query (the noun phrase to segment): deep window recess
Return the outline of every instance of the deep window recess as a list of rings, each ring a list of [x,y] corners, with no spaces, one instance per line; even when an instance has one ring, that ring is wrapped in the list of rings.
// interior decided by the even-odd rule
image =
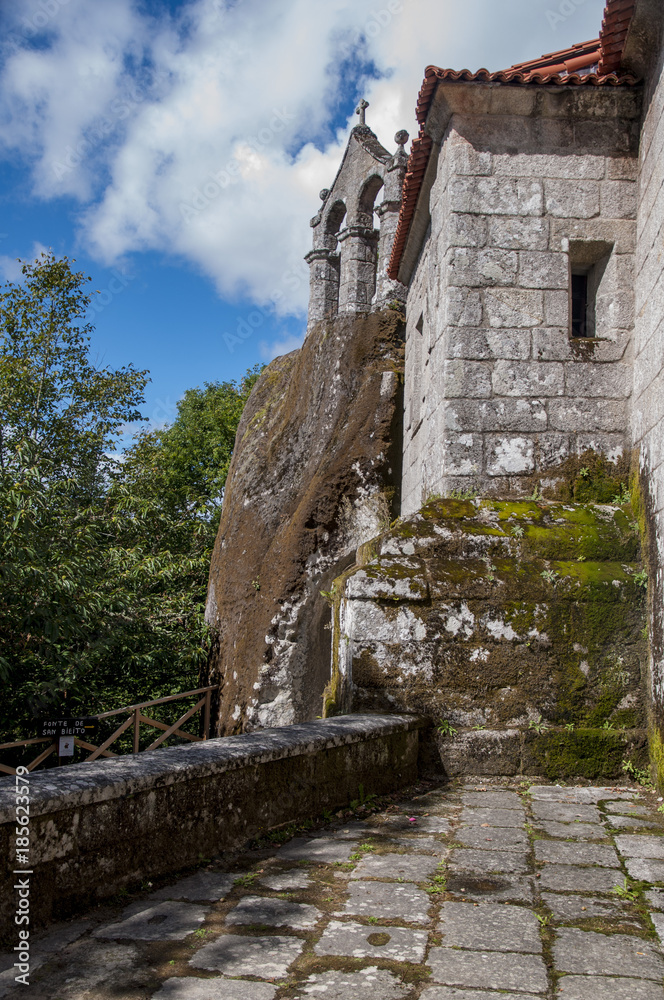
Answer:
[[[588,308],[588,273],[572,273],[571,278],[571,337],[579,338],[588,336],[587,312]]]
[[[610,287],[610,275],[607,271],[613,248],[613,244],[603,241],[570,241],[569,248],[570,280],[569,292],[570,296],[570,336],[574,339],[585,338],[604,339],[610,326],[610,314],[609,305],[612,297]]]

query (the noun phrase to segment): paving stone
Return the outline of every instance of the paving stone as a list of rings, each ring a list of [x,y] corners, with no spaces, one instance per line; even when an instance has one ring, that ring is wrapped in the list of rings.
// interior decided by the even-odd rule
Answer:
[[[494,992],[461,990],[451,987],[432,986],[427,988],[420,994],[421,1000],[542,1000],[534,995],[521,993],[515,994],[502,991],[498,995]]]
[[[485,823],[491,826],[502,827],[522,827],[526,819],[524,809],[498,809],[465,807],[460,815],[463,825],[471,825],[480,826]]]
[[[93,937],[117,940],[138,940],[155,941],[180,940],[198,928],[205,918],[208,908],[188,903],[165,901],[142,910],[119,922],[97,928],[93,933]]]
[[[523,809],[523,800],[517,793],[509,791],[465,791],[461,797],[462,803],[466,806],[489,808],[493,809],[497,808],[504,809]]]
[[[601,815],[596,806],[557,803],[548,801],[536,801],[531,804],[534,817],[544,820],[554,820],[560,822],[572,823],[577,821],[599,825],[601,821]]]
[[[641,938],[618,934],[608,935],[571,928],[561,928],[556,931],[554,947],[554,964],[559,971],[585,975],[624,976],[661,981],[664,971],[664,961],[651,944]]]
[[[30,960],[31,972],[35,971],[56,952],[60,952],[70,944],[78,939],[94,926],[93,921],[89,920],[77,920],[58,923],[44,930],[30,934]],[[11,952],[0,956],[0,996],[4,995],[2,989],[4,982],[2,974],[6,969],[10,972],[6,980],[13,988],[15,971],[12,964],[17,960],[15,952]]]
[[[57,993],[53,992],[51,977],[46,981],[47,992],[41,993],[41,997],[56,998],[60,1000],[99,1000],[111,997],[121,1000],[136,996],[136,991],[153,978],[148,969],[139,965],[139,954],[135,946],[87,939],[83,939],[74,943],[67,955],[68,963],[65,983],[57,987]],[[37,984],[31,980],[28,996],[39,995]],[[22,988],[18,995],[27,994]],[[41,976],[41,983],[44,983],[45,976]]]
[[[383,821],[376,824],[376,828],[384,833],[399,832],[420,832],[445,834],[449,832],[450,826],[450,819],[443,816],[423,816],[418,814],[410,816],[402,815],[385,817]]]
[[[260,884],[276,891],[290,891],[308,888],[311,882],[309,874],[304,870],[297,868],[281,874],[267,876],[260,880]]]
[[[376,916],[379,920],[397,919],[411,923],[428,923],[431,901],[427,893],[412,883],[395,883],[353,881],[349,885],[349,898],[343,910],[335,915]]]
[[[655,825],[654,821],[652,822],[631,816],[615,815],[609,815],[607,818],[610,825],[615,828],[620,829],[626,829],[649,828]]]
[[[532,879],[518,876],[477,875],[463,874],[449,874],[447,880],[447,889],[449,893],[474,902],[519,902],[532,903],[534,898],[533,891]]]
[[[619,851],[624,857],[637,858],[657,859],[664,860],[664,837],[641,835],[620,835],[615,838],[616,845]]]
[[[372,966],[355,973],[346,973],[334,971],[310,976],[294,1000],[304,1000],[304,996],[322,997],[326,1000],[351,1000],[356,997],[365,1000],[398,1000],[409,995],[412,989],[405,986],[390,972]]]
[[[266,983],[229,980],[224,978],[200,979],[193,977],[180,977],[166,980],[159,991],[153,995],[152,1000],[273,1000],[278,989],[276,985]]]
[[[450,868],[454,870],[484,873],[497,872],[507,874],[522,874],[528,872],[528,866],[524,854],[495,850],[454,849],[450,855],[449,862]]]
[[[412,824],[413,831],[423,831],[427,833],[447,834],[450,829],[450,819],[445,817],[437,816],[423,816],[417,818],[416,824]]]
[[[347,862],[355,847],[354,843],[336,840],[332,838],[307,839],[303,838],[295,838],[279,850],[277,857],[279,861],[302,860],[324,863]]]
[[[570,895],[561,895],[544,892],[542,898],[545,906],[551,910],[556,921],[568,921],[593,918],[597,917],[611,919],[619,917],[623,911],[623,905],[618,901],[598,899],[592,896]]]
[[[537,860],[565,864],[590,865],[619,868],[620,862],[617,854],[613,847],[606,845],[576,844],[570,844],[553,841],[540,840],[535,842],[535,856]]]
[[[316,924],[323,914],[314,906],[277,898],[267,897],[247,896],[241,900],[235,908],[228,913],[226,920],[227,925],[261,925],[278,927],[282,926],[297,930],[308,930],[314,928]]]
[[[660,882],[664,882],[664,862],[659,860],[630,858],[625,862],[625,866],[630,876],[636,880],[652,883]]]
[[[230,934],[225,934],[206,944],[190,959],[189,964],[195,968],[222,972],[225,976],[234,977],[246,975],[268,979],[273,979],[285,977],[289,967],[299,956],[306,942],[298,938],[274,935],[270,936],[249,936]]]
[[[566,839],[570,838],[584,840],[604,839],[608,836],[606,831],[601,825],[586,823],[566,823],[542,820],[535,823],[537,828],[542,830],[547,834],[552,837],[562,838]]]
[[[547,864],[542,870],[539,882],[541,889],[548,889],[561,892],[589,892],[610,893],[617,884],[622,884],[623,878],[620,872],[610,869],[577,867],[569,865]]]
[[[369,878],[411,881],[419,882],[427,880],[436,869],[440,861],[439,858],[422,855],[415,856],[390,853],[381,855],[366,855],[357,865],[351,874],[351,879],[358,879]]]
[[[450,793],[443,794],[432,792],[400,803],[399,807],[402,813],[410,815],[426,813],[444,815],[452,815],[460,809],[460,799]]]
[[[646,816],[650,815],[650,810],[644,805],[640,805],[636,803],[625,801],[618,801],[614,802],[607,802],[604,807],[608,813],[615,814],[623,814],[633,816]]]
[[[448,852],[443,843],[433,837],[425,837],[411,836],[395,838],[396,843],[401,845],[416,853],[421,853],[436,854],[439,859]]]
[[[372,831],[366,822],[362,821],[358,821],[349,823],[332,831],[332,836],[338,840],[354,840],[368,836]]]
[[[540,956],[523,954],[456,950],[451,948],[433,947],[430,952],[427,963],[433,970],[432,979],[442,984],[498,990],[516,990],[542,993],[546,991],[548,986],[545,966]]]
[[[201,871],[189,877],[181,880],[172,885],[164,887],[151,894],[153,899],[171,900],[206,901],[218,901],[223,900],[232,888],[237,875],[225,872]]]
[[[509,850],[520,852],[526,852],[531,848],[526,832],[516,828],[470,826],[456,831],[453,838],[467,847],[482,849],[490,851]]]
[[[357,923],[332,920],[315,946],[314,951],[317,956],[336,955],[359,958],[388,959],[418,963],[423,961],[428,938],[427,932],[397,927],[382,928],[363,925]]]
[[[638,792],[624,788],[615,788],[608,786],[569,787],[561,786],[531,786],[529,791],[533,800],[540,800],[581,803],[594,803],[607,800],[625,800],[638,798]]]
[[[564,1000],[662,1000],[662,988],[651,981],[622,978],[610,978],[602,976],[570,976],[563,976],[559,981],[556,997],[560,997]]]
[[[445,902],[442,907],[439,929],[444,936],[442,943],[443,947],[465,948],[486,951],[512,951],[540,953],[542,948],[538,922],[534,913],[523,907],[484,903],[477,905],[470,903]]]
[[[664,910],[664,890],[660,889],[651,889],[646,892],[645,895],[650,905],[657,910]]]

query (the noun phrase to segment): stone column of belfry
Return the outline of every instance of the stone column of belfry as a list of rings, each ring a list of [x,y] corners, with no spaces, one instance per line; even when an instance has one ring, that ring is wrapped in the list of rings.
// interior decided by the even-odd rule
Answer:
[[[375,290],[377,250],[379,234],[371,225],[355,224],[348,226],[338,234],[341,251],[339,299],[339,313],[357,313],[370,311]]]
[[[340,267],[339,254],[336,250],[337,242],[337,234],[325,234],[320,228],[320,213],[310,221],[315,230],[313,242],[321,244],[307,253],[304,258],[310,266],[310,286],[308,316],[308,329],[321,320],[332,317],[337,314],[339,297]],[[325,189],[319,193],[324,203],[330,191]]]
[[[375,293],[373,303],[374,308],[384,308],[395,300],[405,302],[407,289],[399,282],[389,278],[387,272],[397,227],[402,198],[402,191],[408,160],[408,156],[404,147],[409,138],[408,132],[400,129],[394,137],[398,147],[386,174],[383,202],[377,207],[376,212],[380,219],[380,234],[378,246],[378,261]]]

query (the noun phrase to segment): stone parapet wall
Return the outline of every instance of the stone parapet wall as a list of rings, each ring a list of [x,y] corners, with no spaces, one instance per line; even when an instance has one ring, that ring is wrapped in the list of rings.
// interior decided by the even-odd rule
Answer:
[[[428,495],[475,487],[493,496],[528,495],[537,483],[546,494],[555,492],[558,468],[570,457],[592,449],[614,460],[630,451],[631,335],[634,318],[634,257],[640,92],[634,88],[579,94],[578,88],[560,88],[536,98],[537,88],[503,88],[489,100],[482,87],[466,85],[465,100],[444,85],[426,128],[441,145],[429,196],[430,227],[411,278],[407,302],[403,514],[417,511]],[[594,338],[570,338],[570,272],[577,265],[592,268]]]
[[[30,805],[31,927],[68,915],[80,907],[117,893],[122,887],[196,864],[200,858],[233,849],[274,827],[320,815],[323,810],[347,806],[362,785],[367,793],[383,794],[400,788],[416,779],[420,723],[413,717],[375,715],[337,718],[190,745],[32,774],[29,779]],[[0,849],[5,860],[13,857],[15,821],[15,778],[0,779]],[[15,876],[3,870],[0,885],[0,937],[14,938]]]

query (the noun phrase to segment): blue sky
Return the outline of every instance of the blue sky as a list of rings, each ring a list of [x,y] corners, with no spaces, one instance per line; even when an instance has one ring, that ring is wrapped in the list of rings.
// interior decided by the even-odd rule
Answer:
[[[0,278],[17,278],[16,257],[33,258],[44,246],[76,258],[78,267],[92,276],[95,296],[93,352],[99,363],[151,369],[144,414],[157,426],[173,419],[177,399],[190,386],[240,377],[248,367],[298,346],[304,333],[308,272],[302,258],[310,243],[309,219],[319,207],[317,191],[332,182],[361,95],[371,101],[366,119],[389,149],[399,127],[415,133],[414,107],[425,65],[497,69],[598,35],[604,0],[344,0],[23,0],[0,8]]]

